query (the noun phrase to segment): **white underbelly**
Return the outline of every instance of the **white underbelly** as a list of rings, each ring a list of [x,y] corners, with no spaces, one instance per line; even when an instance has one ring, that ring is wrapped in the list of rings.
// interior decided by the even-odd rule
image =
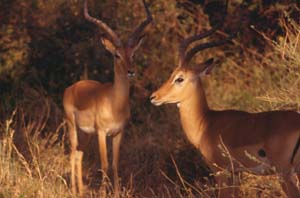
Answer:
[[[77,127],[83,132],[88,133],[94,133],[98,132],[101,133],[106,133],[106,135],[113,135],[123,130],[124,126],[125,126],[126,120],[114,120],[110,112],[103,111],[106,109],[104,109],[101,113],[102,118],[101,119],[97,124],[96,121],[95,113],[91,111],[76,111],[75,114],[75,119]]]
[[[89,126],[79,126],[80,130],[81,130],[86,133],[95,133],[96,131],[95,127]]]
[[[124,123],[113,123],[109,124],[109,125],[105,127],[104,132],[108,135],[106,136],[115,135],[117,133],[118,133],[123,130],[124,126]]]
[[[117,133],[118,133],[123,130],[124,126],[124,123],[111,123],[109,124],[105,126],[104,126],[102,130],[100,128],[99,132],[103,132],[106,133],[107,136],[113,135]],[[86,133],[92,134],[90,133],[95,133],[97,132],[95,127],[91,126],[86,126],[82,125],[81,127],[80,125],[78,126],[80,130]]]

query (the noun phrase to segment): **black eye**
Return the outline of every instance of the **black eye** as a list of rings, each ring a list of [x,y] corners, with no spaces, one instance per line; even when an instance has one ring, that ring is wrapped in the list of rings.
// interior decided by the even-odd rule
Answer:
[[[176,79],[175,82],[177,84],[181,83],[185,80],[181,77],[180,77]]]

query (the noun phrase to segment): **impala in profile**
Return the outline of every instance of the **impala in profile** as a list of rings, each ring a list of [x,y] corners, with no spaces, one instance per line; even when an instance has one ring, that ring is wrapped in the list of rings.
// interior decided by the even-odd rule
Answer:
[[[145,28],[151,23],[152,17],[148,7],[144,0],[143,3],[147,15],[147,19],[141,23],[133,33],[126,43],[122,43],[118,35],[106,24],[101,20],[91,17],[88,12],[87,0],[84,1],[84,15],[87,20],[95,24],[107,34],[108,38],[102,38],[102,43],[107,50],[111,52],[114,58],[114,82],[104,84],[91,80],[82,80],[77,82],[65,89],[63,100],[65,115],[68,126],[71,145],[71,154],[70,158],[71,164],[71,178],[72,192],[75,196],[78,188],[79,196],[83,195],[82,167],[83,151],[80,145],[84,145],[88,144],[88,139],[79,135],[79,131],[86,134],[98,134],[99,149],[101,162],[101,168],[103,171],[103,179],[101,190],[102,194],[106,192],[105,188],[105,180],[109,164],[107,156],[106,136],[112,136],[112,150],[113,158],[112,167],[113,171],[115,196],[119,197],[118,167],[119,149],[125,125],[128,121],[130,117],[129,94],[129,78],[134,76],[133,55],[140,45],[145,32]],[[78,186],[76,188],[76,178]]]
[[[237,172],[247,170],[255,174],[263,175],[275,173],[271,167],[276,168],[276,172],[280,174],[284,180],[282,186],[289,198],[299,198],[300,194],[296,184],[296,177],[300,175],[297,169],[299,170],[300,155],[300,115],[293,111],[272,111],[257,113],[251,113],[233,110],[216,111],[209,108],[207,102],[200,77],[207,74],[211,71],[213,64],[213,59],[209,59],[201,64],[194,68],[188,68],[188,65],[193,56],[198,52],[205,49],[218,46],[225,43],[229,38],[224,40],[197,44],[192,48],[187,51],[187,47],[194,42],[210,35],[216,31],[217,25],[210,30],[185,39],[180,45],[179,50],[179,63],[167,81],[156,91],[151,95],[150,99],[153,104],[157,106],[170,103],[178,104],[181,123],[187,139],[201,152],[205,160],[212,170],[216,172],[222,169],[226,169],[232,172]],[[228,197],[234,193],[232,189],[227,188],[219,191],[221,197]],[[234,161],[223,156],[219,145],[224,145]],[[220,184],[227,182],[227,178],[223,176],[215,176],[216,181]],[[249,155],[257,159],[257,160],[250,159]]]

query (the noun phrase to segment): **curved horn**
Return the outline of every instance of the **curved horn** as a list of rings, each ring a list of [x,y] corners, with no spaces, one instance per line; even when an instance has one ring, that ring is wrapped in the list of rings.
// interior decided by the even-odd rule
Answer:
[[[88,5],[87,0],[85,0],[84,3],[84,16],[86,19],[87,20],[93,23],[94,23],[104,30],[111,38],[114,44],[116,45],[120,45],[121,43],[121,42],[118,36],[117,35],[107,24],[100,20],[90,16],[88,12]]]
[[[216,32],[216,30],[220,28],[222,25],[224,21],[226,14],[227,14],[228,0],[226,0],[225,8],[223,12],[223,15],[222,20],[209,30],[205,32],[203,32],[187,38],[182,41],[179,47],[179,66],[183,66],[187,64],[188,62],[186,58],[186,50],[190,44],[196,41],[207,37]],[[208,46],[207,48],[209,48]]]
[[[193,48],[187,52],[184,58],[184,62],[182,63],[187,64],[192,59],[194,55],[201,51],[205,49],[219,46],[224,44],[231,40],[236,36],[236,34],[232,34],[223,40],[216,41],[204,43],[198,45]]]
[[[139,37],[141,37],[141,35],[145,29],[153,20],[153,18],[150,11],[148,6],[145,1],[146,0],[143,0],[143,4],[147,15],[146,21],[145,19],[135,30],[130,37],[128,41],[128,45],[132,47],[137,44]]]

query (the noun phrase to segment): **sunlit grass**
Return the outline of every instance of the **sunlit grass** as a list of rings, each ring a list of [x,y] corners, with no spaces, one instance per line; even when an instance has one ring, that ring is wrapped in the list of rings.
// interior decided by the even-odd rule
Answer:
[[[0,186],[1,184],[0,192],[2,197],[70,197],[70,193],[66,181],[63,176],[65,173],[66,156],[60,154],[63,149],[60,146],[54,147],[48,150],[44,149],[40,146],[44,140],[40,139],[38,140],[34,140],[30,137],[24,142],[30,151],[26,157],[22,153],[23,151],[16,147],[14,143],[15,133],[15,116],[16,112],[15,110],[11,118],[5,122],[1,131],[2,135],[0,145],[1,150],[0,157]]]
[[[187,178],[187,173],[185,169],[189,169],[194,156],[199,157],[193,149],[185,147],[186,141],[182,142],[174,139],[169,145],[158,146],[165,143],[167,138],[171,135],[167,127],[169,123],[165,123],[161,128],[164,133],[164,126],[166,131],[160,138],[151,136],[150,134],[143,137],[138,135],[129,135],[122,145],[120,168],[122,179],[121,197],[178,197],[182,198],[191,197],[201,197],[206,198],[210,197],[214,190],[221,188],[231,188],[234,186],[215,186],[212,182],[207,179],[199,179],[199,175],[195,178]],[[28,146],[29,153],[25,152],[16,147],[15,143],[16,129],[17,121],[22,122],[16,118],[17,111],[14,111],[11,117],[1,125],[1,132],[2,136],[0,144],[1,151],[0,160],[0,197],[72,197],[69,186],[69,180],[70,172],[68,155],[64,152],[66,148],[62,144],[58,144],[48,147],[45,146],[47,141],[52,141],[47,138],[35,137],[27,137],[24,143]],[[274,176],[256,176],[245,173],[236,177],[236,179],[241,186],[236,186],[240,191],[241,197],[254,197],[258,194],[266,196],[282,197],[282,194],[278,177]],[[87,179],[85,191],[85,197],[98,197],[98,190],[88,185],[93,181],[94,175],[90,175]],[[130,133],[138,133],[142,128],[132,126]],[[193,166],[197,166],[201,167],[201,161],[197,160]],[[114,197],[111,187],[107,197]],[[218,174],[228,174],[226,171]],[[85,167],[89,169],[89,162]],[[182,135],[178,134],[178,139]],[[157,129],[154,129],[157,135]],[[154,121],[150,121],[152,125]],[[83,171],[89,174],[88,171]]]

